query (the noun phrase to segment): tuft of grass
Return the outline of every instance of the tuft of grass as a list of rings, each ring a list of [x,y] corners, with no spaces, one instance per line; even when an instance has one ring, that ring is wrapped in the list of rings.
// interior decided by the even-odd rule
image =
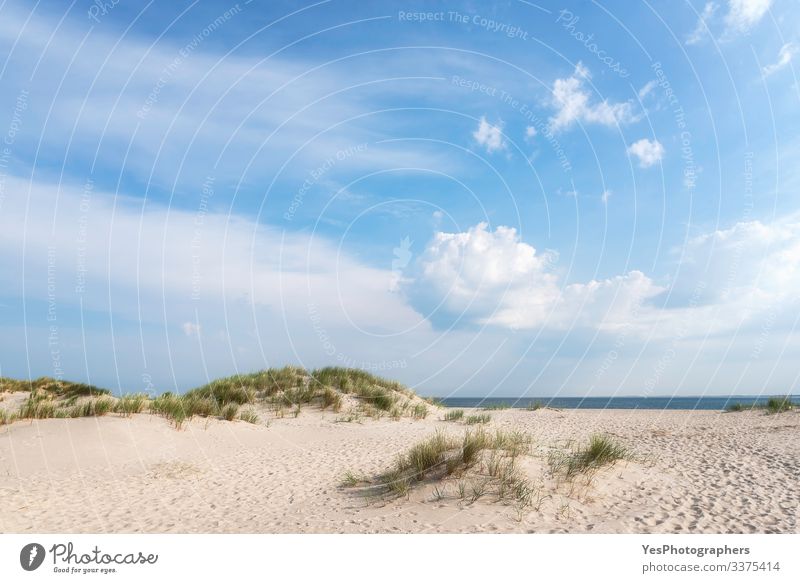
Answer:
[[[258,424],[260,420],[258,415],[253,411],[248,409],[240,412],[239,415],[239,419],[248,423],[254,424]]]
[[[530,506],[541,499],[539,492],[521,475],[516,466],[517,455],[529,451],[530,438],[525,433],[496,431],[493,435],[482,428],[466,431],[462,438],[451,437],[440,431],[419,442],[397,458],[394,464],[373,481],[348,473],[342,484],[349,488],[363,483],[371,485],[370,490],[380,495],[396,497],[407,496],[415,484],[427,479],[438,480],[457,479],[456,486],[457,498],[468,503],[473,503],[490,493],[495,493],[498,501],[514,505],[519,516]],[[442,500],[445,496],[446,484],[435,484],[433,491],[434,500]]]
[[[236,419],[239,411],[240,405],[235,403],[229,403],[220,408],[220,416],[224,419],[228,421],[232,421]]]
[[[133,394],[125,395],[118,399],[114,408],[114,412],[121,414],[123,416],[128,417],[134,414],[141,413],[144,409],[148,400],[146,395],[139,393],[141,394]]]
[[[535,411],[544,408],[545,404],[540,401],[535,401],[531,402],[526,406],[526,410],[531,411]]]
[[[343,400],[340,393],[330,387],[326,387],[321,391],[321,396],[322,404],[321,402],[322,409],[332,408],[334,412],[338,413],[341,409],[343,405]]]
[[[770,397],[767,402],[765,407],[768,414],[775,414],[791,410],[794,406],[791,400],[791,396],[778,396]]]
[[[483,424],[487,423],[491,421],[491,416],[488,414],[477,414],[475,415],[471,415],[465,418],[465,423],[468,425],[479,424]]]
[[[550,465],[554,474],[561,473],[569,479],[581,473],[596,470],[604,466],[613,464],[617,461],[631,458],[630,452],[623,446],[617,443],[608,436],[595,434],[590,439],[586,446],[574,450],[566,454],[551,454]]]
[[[194,416],[211,417],[219,415],[223,407],[213,398],[200,396],[199,394],[190,392],[179,398],[180,403],[183,407],[186,415],[189,419]]]
[[[14,412],[10,413],[4,409],[0,409],[0,426],[10,424],[17,419],[17,414],[13,413]]]
[[[493,410],[505,410],[510,408],[511,407],[508,403],[502,402],[500,402],[483,407],[482,410],[488,411]]]
[[[19,410],[18,414],[20,418],[27,419],[43,419],[55,417],[56,409],[55,403],[51,400],[42,396],[34,390]]]
[[[188,416],[184,404],[184,400],[180,397],[175,395],[170,392],[166,392],[153,400],[150,406],[150,410],[154,413],[163,416],[172,421],[176,428],[180,428]]]
[[[341,487],[350,488],[358,486],[359,484],[368,483],[368,480],[364,476],[358,475],[353,472],[348,470],[343,477],[340,483]]]
[[[425,419],[428,414],[428,406],[424,403],[417,403],[412,409],[412,417],[415,419]]]
[[[114,410],[115,403],[109,398],[103,397],[98,399],[87,400],[68,409],[64,412],[63,416],[75,418],[82,417],[102,416]],[[58,411],[55,416],[61,416]]]
[[[426,473],[438,467],[443,467],[446,453],[455,447],[454,441],[442,432],[438,430],[433,436],[413,446],[402,456],[396,461],[395,470],[401,473],[409,473],[418,481],[422,480]]]
[[[457,421],[461,420],[464,416],[464,410],[460,409],[448,410],[443,417],[443,421]]]
[[[739,402],[734,403],[730,404],[726,407],[726,411],[731,412],[740,412],[746,410],[746,409],[745,405]]]
[[[356,393],[364,402],[378,410],[383,411],[390,411],[396,402],[396,397],[387,390],[376,385],[359,387],[356,389]]]

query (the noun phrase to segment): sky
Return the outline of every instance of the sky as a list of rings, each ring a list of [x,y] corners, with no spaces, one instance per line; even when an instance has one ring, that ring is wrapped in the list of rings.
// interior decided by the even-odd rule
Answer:
[[[215,378],[275,366],[353,366],[404,382],[422,394],[439,396],[742,395],[798,393],[800,349],[800,89],[796,67],[800,50],[800,5],[795,0],[480,2],[250,2],[4,1],[0,12],[0,375],[21,378],[52,376],[128,391],[181,391]]]

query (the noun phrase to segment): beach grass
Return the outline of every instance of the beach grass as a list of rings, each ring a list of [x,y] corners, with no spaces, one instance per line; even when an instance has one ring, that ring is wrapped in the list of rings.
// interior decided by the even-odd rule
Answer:
[[[568,452],[553,452],[549,459],[552,474],[560,474],[568,478],[572,478],[579,474],[594,471],[604,466],[611,465],[620,460],[631,459],[631,454],[627,448],[605,435],[595,434],[590,437],[588,444],[582,447],[575,448]]]
[[[412,418],[417,419],[425,419],[428,414],[428,406],[424,403],[417,403],[412,407],[411,412]]]
[[[357,476],[354,472],[348,472],[342,483],[343,487],[354,487],[365,484],[364,492],[370,495],[397,497],[408,496],[418,483],[434,482],[433,495],[437,500],[445,497],[446,485],[444,480],[455,480],[459,499],[474,503],[490,493],[495,493],[497,501],[507,501],[522,509],[532,505],[536,490],[517,468],[516,461],[520,455],[530,453],[531,439],[526,433],[514,431],[508,432],[499,430],[493,434],[480,427],[475,430],[467,430],[461,438],[450,435],[440,430],[412,446],[404,453],[398,456],[392,466],[372,479]]]
[[[257,424],[261,421],[258,415],[254,410],[247,409],[240,412],[239,415],[239,419],[245,422],[252,424]]]
[[[143,412],[147,406],[148,402],[148,398],[145,394],[140,393],[136,394],[131,394],[120,397],[115,404],[114,408],[114,412],[126,417]]]
[[[9,412],[4,409],[0,409],[0,426],[1,426],[13,423],[17,418],[17,413]]]
[[[505,410],[510,409],[511,405],[505,402],[499,402],[501,403],[496,403],[488,405],[489,406],[482,407],[482,410],[486,411]]]
[[[362,370],[337,367],[327,367],[310,372],[300,367],[287,366],[217,379],[179,395],[166,392],[152,399],[142,394],[129,394],[113,400],[110,391],[86,384],[68,382],[45,377],[28,381],[17,380],[0,377],[0,391],[13,392],[29,391],[29,397],[14,418],[61,418],[102,415],[111,411],[127,417],[137,413],[148,412],[168,418],[179,429],[186,420],[196,416],[232,420],[242,418],[239,412],[243,405],[265,405],[282,418],[287,411],[297,417],[305,406],[315,406],[322,410],[330,409],[339,414],[347,405],[356,410],[343,417],[353,420],[369,417],[376,419],[389,415],[394,419],[405,417],[424,420],[429,413],[429,405],[400,383],[382,378]]]
[[[790,410],[795,406],[791,399],[791,397],[787,395],[788,396],[774,396],[769,398],[765,406],[766,410],[768,414],[775,414],[785,412]]]
[[[526,410],[531,411],[536,411],[545,407],[544,403],[538,400],[536,401],[531,402],[526,406]]]
[[[453,422],[456,421],[460,421],[464,416],[464,410],[460,409],[454,409],[446,412],[442,419],[445,421],[449,421]]]
[[[771,415],[789,411],[796,407],[797,403],[793,402],[791,396],[786,395],[774,396],[768,398],[766,403],[762,404],[746,405],[740,402],[735,402],[730,404],[725,408],[726,412],[740,412],[748,410],[762,410]]]
[[[482,424],[489,423],[491,420],[491,415],[483,413],[485,414],[478,414],[470,415],[465,418],[465,422],[467,425]]]

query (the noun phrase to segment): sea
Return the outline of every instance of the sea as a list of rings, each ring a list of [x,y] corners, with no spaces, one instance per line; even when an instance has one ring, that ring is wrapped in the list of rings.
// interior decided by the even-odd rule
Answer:
[[[770,396],[693,396],[671,397],[573,397],[503,398],[499,397],[475,398],[450,397],[441,399],[445,406],[456,408],[519,408],[523,409],[539,404],[547,407],[563,409],[635,409],[658,410],[724,410],[733,404],[740,403],[746,408],[765,404]],[[800,395],[794,395],[790,397],[794,403],[800,402]]]

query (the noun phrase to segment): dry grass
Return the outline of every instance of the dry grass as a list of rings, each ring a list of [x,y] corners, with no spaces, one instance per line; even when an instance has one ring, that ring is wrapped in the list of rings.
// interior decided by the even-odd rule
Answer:
[[[555,452],[550,455],[549,460],[551,470],[554,475],[560,475],[569,479],[581,473],[590,473],[604,466],[612,465],[619,460],[632,459],[630,451],[607,436],[597,434],[590,437],[589,443],[582,447],[575,448],[567,452]]]
[[[492,492],[497,500],[513,504],[520,512],[536,503],[538,490],[518,470],[516,463],[519,456],[530,453],[530,438],[525,433],[498,431],[492,434],[481,428],[474,431],[468,431],[460,438],[439,431],[414,445],[396,459],[391,467],[373,479],[359,477],[350,471],[343,482],[343,486],[350,488],[363,487],[362,492],[369,496],[396,498],[408,495],[419,483],[430,482],[435,484],[433,494],[436,499],[444,499],[448,480],[455,480],[459,499],[473,503]]]
[[[450,422],[460,421],[464,416],[464,410],[460,409],[453,409],[455,410],[450,410],[445,413],[442,419],[444,421],[452,421]]]

